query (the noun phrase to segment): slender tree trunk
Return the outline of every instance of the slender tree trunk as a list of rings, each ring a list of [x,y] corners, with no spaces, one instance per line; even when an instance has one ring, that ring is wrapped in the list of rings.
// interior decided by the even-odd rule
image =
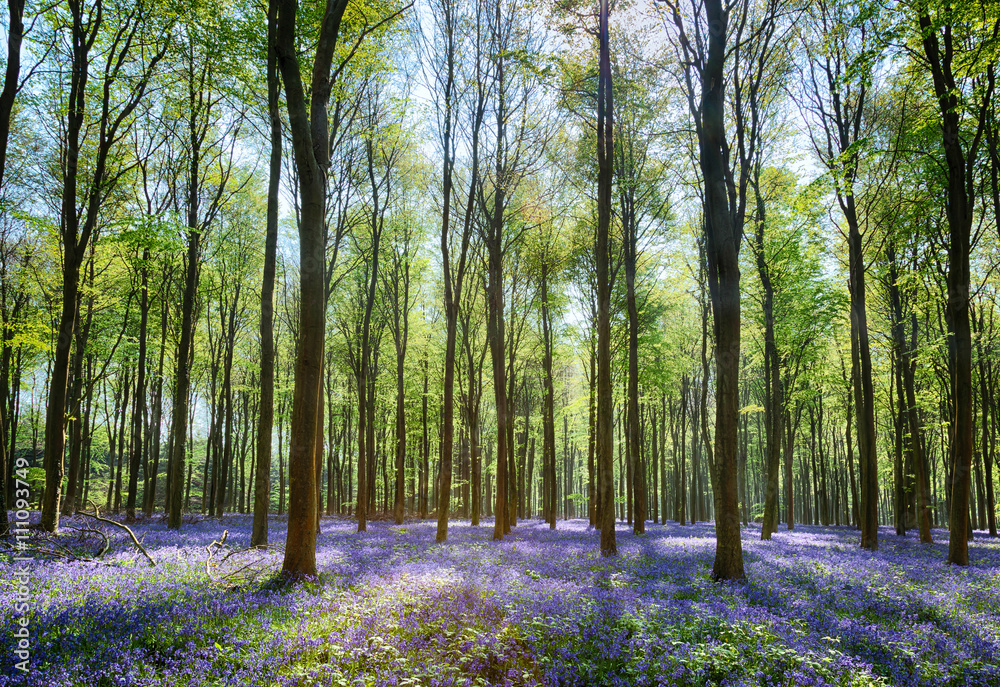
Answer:
[[[148,314],[149,310],[148,287],[148,262],[150,258],[150,250],[145,248],[142,255],[141,280],[139,342],[135,403],[132,419],[132,449],[130,457],[128,492],[126,507],[126,522],[134,522],[136,515],[136,506],[138,498],[138,477],[143,455],[143,429],[146,411],[146,369]]]
[[[991,385],[991,376],[987,370],[987,364],[980,345],[979,363],[979,372],[981,399],[982,424],[981,447],[985,477],[985,504],[987,524],[990,537],[997,537],[996,504],[993,481],[993,444],[995,437],[990,434],[990,414],[992,402]],[[918,489],[923,490],[921,465],[917,470]],[[980,333],[984,329],[981,324]],[[980,321],[984,319],[981,314]],[[916,463],[920,458],[915,458]]]
[[[93,318],[94,297],[91,295],[87,300],[87,313],[83,326],[78,326],[75,335],[75,348],[72,365],[73,369],[71,376],[72,381],[68,401],[68,412],[75,417],[70,438],[70,458],[65,497],[62,507],[64,515],[71,516],[79,505],[79,493],[77,489],[79,478],[83,439],[81,410],[85,383],[84,370],[85,351]],[[94,257],[92,251],[89,263],[89,275],[90,287],[94,287]]]
[[[441,481],[435,495],[438,503],[437,542],[446,541],[448,534],[448,518],[450,507],[452,459],[454,436],[454,387],[457,327],[471,228],[479,170],[479,133],[485,110],[485,90],[480,82],[472,119],[470,151],[472,158],[466,209],[460,240],[460,248],[457,265],[453,266],[450,248],[454,160],[454,119],[457,100],[455,67],[458,25],[455,5],[447,1],[442,4],[446,67],[443,81],[444,85],[442,123],[443,121],[442,207],[441,240],[446,327],[446,338],[443,383],[443,402],[440,431],[441,437]],[[430,496],[429,448],[424,455],[426,490]],[[425,361],[425,400],[426,396],[426,365]]]
[[[590,337],[589,374],[588,431],[588,508],[589,526],[595,528],[598,524],[598,519],[595,475],[596,425],[596,349],[593,332]]]
[[[777,529],[779,477],[781,462],[783,407],[780,368],[780,359],[775,338],[774,291],[767,259],[764,239],[765,229],[765,205],[759,189],[759,173],[754,184],[757,203],[757,211],[754,250],[757,268],[763,290],[764,340],[764,406],[766,446],[766,490],[761,539],[768,540]]]
[[[151,517],[156,505],[156,493],[161,444],[161,436],[164,366],[166,347],[168,303],[166,299],[162,299],[161,306],[160,334],[160,348],[158,356],[157,377],[150,423],[152,463],[148,478],[147,488],[145,494],[145,511],[146,517]],[[168,284],[164,283],[162,289],[166,290]]]
[[[545,499],[546,508],[544,517],[551,529],[555,529],[555,505],[554,501],[555,457],[554,392],[553,367],[553,343],[554,335],[552,328],[548,289],[548,262],[544,261],[541,267],[540,292],[542,303],[543,356],[542,364],[544,377],[543,424],[543,460]]]
[[[502,209],[504,202],[502,186],[498,186],[494,202],[495,214],[491,220],[493,236],[488,243],[489,284],[488,289],[489,314],[488,321],[489,340],[493,370],[493,381],[497,428],[496,493],[494,540],[500,540],[509,531],[508,484],[507,438],[508,407],[505,352],[503,273],[502,262]]]
[[[176,361],[171,437],[172,443],[168,513],[168,528],[179,529],[181,525],[182,509],[182,485],[184,475],[191,374],[191,361],[193,356],[194,324],[194,310],[199,276],[200,246],[201,231],[197,224],[196,214],[193,220],[189,213],[188,244],[186,255],[185,284],[183,297],[181,333]]]
[[[397,362],[396,434],[395,469],[395,486],[394,517],[396,524],[402,524],[404,515],[405,497],[405,467],[406,443],[404,374],[405,346],[397,355]]]
[[[16,96],[20,88],[20,67],[21,47],[24,36],[23,14],[24,10],[24,0],[8,0],[7,53],[7,60],[2,91],[0,91],[0,189],[3,189],[3,181],[10,128],[10,121]]]
[[[121,508],[121,490],[123,478],[124,458],[125,453],[129,450],[127,426],[127,421],[129,413],[129,399],[132,386],[132,380],[127,369],[122,384],[122,396],[119,401],[120,409],[117,415],[121,418],[121,423],[117,433],[118,444],[117,457],[117,466],[114,483],[113,513],[118,514]]]
[[[221,518],[227,506],[231,506],[233,490],[230,483],[235,475],[233,463],[234,459],[233,439],[234,403],[232,384],[232,372],[235,344],[236,313],[242,285],[237,282],[227,318],[223,304],[220,301],[220,314],[229,322],[225,322],[221,342],[224,348],[223,369],[222,400],[224,405],[223,448],[220,475],[219,488],[216,493],[215,516]]]
[[[636,302],[635,281],[637,254],[637,229],[635,225],[634,212],[628,212],[625,220],[626,226],[626,240],[624,265],[626,281],[626,294],[628,322],[627,437],[628,464],[631,474],[630,491],[635,491],[633,533],[638,534],[645,533],[646,505],[642,487],[642,460],[640,452],[639,429],[640,417],[639,413],[638,366],[638,310]],[[630,519],[633,514],[630,506]],[[624,207],[630,205],[623,202]]]
[[[282,155],[282,141],[280,109],[280,86],[276,48],[277,15],[278,9],[276,0],[268,0],[268,46],[267,69],[268,109],[270,132],[270,152],[266,215],[266,230],[259,330],[261,346],[260,375],[260,412],[257,429],[257,450],[254,481],[254,503],[251,546],[259,547],[268,546],[268,514],[270,503],[271,446],[274,418],[274,372],[275,368],[274,315],[274,290],[278,228],[279,193]]]
[[[420,519],[426,519],[428,514],[430,442],[428,428],[428,359],[425,354],[423,362],[423,386],[421,415],[422,427],[422,437],[420,471],[420,483],[418,488],[419,514]]]

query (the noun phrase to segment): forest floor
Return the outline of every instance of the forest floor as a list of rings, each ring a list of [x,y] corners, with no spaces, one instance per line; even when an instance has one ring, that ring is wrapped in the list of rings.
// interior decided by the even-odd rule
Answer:
[[[1000,541],[977,534],[966,570],[946,566],[947,531],[934,530],[936,544],[921,546],[914,532],[902,539],[883,527],[878,553],[861,552],[854,529],[798,526],[768,542],[759,541],[759,525],[743,528],[747,582],[715,585],[709,578],[715,547],[712,524],[647,526],[647,535],[634,536],[620,523],[617,559],[600,558],[597,535],[582,521],[560,521],[555,532],[536,520],[522,521],[502,543],[491,542],[492,523],[452,522],[448,543],[436,545],[434,522],[371,522],[367,533],[358,535],[352,521],[324,519],[318,546],[318,581],[290,586],[275,585],[272,575],[281,566],[281,550],[249,551],[250,519],[242,515],[185,523],[178,535],[157,518],[134,527],[156,564],[152,566],[117,528],[100,527],[110,539],[110,551],[96,561],[68,560],[104,547],[98,533],[66,529],[56,544],[33,538],[36,559],[22,563],[0,558],[0,685],[78,686],[147,685],[207,686],[408,685],[1000,685]],[[14,570],[27,572],[30,655],[28,676],[15,669],[19,579]],[[283,543],[285,523],[277,518],[271,520],[271,542]],[[95,529],[93,520],[69,518],[63,524]],[[45,563],[40,549],[54,549]]]

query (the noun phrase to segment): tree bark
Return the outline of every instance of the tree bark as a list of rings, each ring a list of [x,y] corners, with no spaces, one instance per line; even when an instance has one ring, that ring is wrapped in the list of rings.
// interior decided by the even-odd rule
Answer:
[[[778,496],[783,434],[782,422],[784,413],[782,395],[780,367],[780,358],[776,344],[774,310],[774,289],[766,256],[764,239],[765,229],[765,203],[760,193],[759,172],[754,184],[757,201],[757,211],[754,249],[758,273],[764,293],[763,303],[764,327],[764,376],[766,456],[766,492],[761,536],[761,540],[770,540],[772,534],[777,531],[778,519]]]
[[[611,370],[611,344],[610,315],[612,282],[611,278],[609,237],[611,220],[614,148],[613,139],[613,96],[609,36],[610,0],[600,0],[599,21],[598,109],[597,126],[598,164],[598,221],[596,243],[597,301],[597,393],[596,448],[599,527],[601,532],[600,547],[602,556],[616,556],[618,552],[616,543],[613,471],[613,443],[612,428],[613,406]]]
[[[146,391],[146,360],[147,350],[149,301],[148,294],[148,262],[150,258],[150,250],[145,248],[142,254],[142,264],[140,268],[141,280],[139,341],[135,403],[132,419],[132,447],[130,458],[128,493],[126,508],[126,523],[135,521],[138,495],[138,477],[143,456],[143,429],[146,411],[147,396]]]
[[[979,146],[988,118],[994,87],[994,64],[990,62],[985,73],[986,86],[980,95],[979,110],[973,114],[974,135],[965,148],[962,131],[970,127],[963,120],[958,96],[965,84],[955,77],[952,68],[955,58],[951,32],[951,7],[944,12],[943,27],[945,42],[942,54],[938,30],[925,5],[920,8],[919,21],[923,50],[931,73],[934,91],[940,110],[947,192],[946,212],[949,229],[946,313],[954,364],[952,382],[954,393],[952,424],[954,440],[952,452],[952,483],[949,522],[950,532],[948,563],[965,566],[969,564],[968,539],[971,470],[974,446],[973,432],[972,341],[969,313],[971,231],[974,220],[975,169]],[[994,40],[1000,25],[998,20],[991,29]]]
[[[719,26],[718,30],[709,32],[707,57],[702,78],[702,134],[700,142],[700,163],[704,181],[705,196],[704,201],[707,262],[716,348],[716,420],[713,476],[718,479],[714,489],[716,508],[716,555],[711,575],[715,581],[745,578],[741,540],[736,475],[739,410],[740,292],[740,272],[738,255],[742,232],[731,214],[726,177],[727,173],[724,110],[725,98],[724,93],[728,12],[723,11],[721,0],[706,0],[705,7],[709,26]]]
[[[259,328],[261,344],[260,379],[260,411],[257,428],[256,462],[254,480],[254,501],[251,546],[263,547],[268,545],[268,513],[270,504],[272,443],[274,416],[274,380],[275,358],[274,325],[274,290],[278,228],[279,193],[282,155],[282,141],[280,109],[280,85],[276,47],[277,17],[278,8],[276,0],[268,0],[268,41],[267,78],[270,143],[269,175],[267,196],[265,249],[261,293],[261,308]]]
[[[294,578],[316,575],[315,551],[317,531],[315,468],[319,397],[322,392],[322,370],[325,339],[325,270],[326,170],[329,163],[329,129],[328,106],[331,89],[331,65],[347,0],[328,0],[323,17],[314,59],[308,101],[299,63],[296,36],[296,15],[299,4],[294,0],[276,0],[278,6],[275,50],[286,97],[295,166],[299,181],[300,215],[299,219],[300,287],[299,338],[296,357],[289,463],[289,513],[283,572]]]
[[[0,91],[0,189],[2,189],[10,129],[10,121],[16,96],[20,88],[20,67],[21,47],[24,36],[23,14],[24,10],[24,0],[8,0],[7,53],[7,60],[2,91]]]
[[[639,328],[635,289],[637,253],[637,232],[634,203],[623,200],[622,204],[624,212],[625,236],[624,264],[626,283],[626,296],[628,320],[628,382],[627,397],[628,413],[627,438],[628,464],[633,478],[630,482],[630,490],[634,492],[634,509],[633,534],[645,533],[646,505],[643,484],[643,462],[640,452],[639,427],[640,422],[638,376],[638,340]],[[628,188],[626,195],[632,190]]]

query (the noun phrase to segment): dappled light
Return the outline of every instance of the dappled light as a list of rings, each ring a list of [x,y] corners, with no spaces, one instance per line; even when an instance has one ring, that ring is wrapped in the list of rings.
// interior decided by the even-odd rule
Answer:
[[[863,553],[851,528],[802,527],[761,543],[758,525],[742,531],[749,582],[718,585],[710,581],[715,532],[711,524],[649,526],[642,537],[619,531],[619,557],[606,560],[593,544],[598,535],[581,520],[563,521],[555,532],[540,520],[522,521],[502,543],[491,543],[490,528],[452,520],[448,543],[436,544],[434,521],[372,522],[366,535],[355,535],[351,521],[325,518],[317,547],[317,579],[288,587],[267,576],[230,585],[239,566],[231,556],[212,577],[206,574],[206,547],[228,529],[227,543],[216,555],[242,551],[250,542],[250,518],[231,516],[195,522],[179,537],[161,523],[140,523],[136,529],[158,565],[139,568],[134,552],[116,543],[113,555],[100,563],[38,562],[33,577],[36,685],[267,685],[408,684],[611,685],[807,683],[820,685],[995,684],[1000,675],[1000,542],[974,541],[968,573],[956,579],[946,562],[947,546],[923,547],[916,536],[897,537],[885,529],[879,553]],[[20,685],[11,666],[12,614],[6,612],[0,650],[0,685]],[[10,608],[13,594],[6,564],[0,590],[1,607]],[[252,551],[273,573],[280,563],[280,551]],[[277,535],[285,525],[278,519],[269,525]]]

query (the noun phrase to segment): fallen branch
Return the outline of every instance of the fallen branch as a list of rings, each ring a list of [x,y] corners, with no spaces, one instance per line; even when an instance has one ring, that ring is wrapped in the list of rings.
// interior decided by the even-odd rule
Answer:
[[[84,511],[79,511],[80,514],[117,527],[126,531],[130,536],[134,545],[143,553],[152,566],[156,567],[156,562],[150,555],[137,538],[132,530],[128,526],[110,519],[99,516],[98,506],[91,501],[90,503],[94,506],[94,513],[88,513]]]
[[[259,552],[274,551],[284,552],[284,547],[277,545],[264,545],[260,546],[253,546],[240,549],[235,549],[226,554],[222,559],[221,562],[226,562],[231,556],[250,552],[261,553]]]
[[[208,555],[206,559],[206,572],[212,581],[217,581],[217,578],[213,574],[211,568],[212,560],[215,550],[220,549],[224,546],[229,534],[228,530],[224,530],[222,537],[218,540],[214,540],[205,548]]]
[[[80,528],[70,525],[66,525],[67,528],[83,533],[93,533],[98,535],[104,540],[101,547],[96,554],[94,554],[93,558],[99,558],[106,554],[110,547],[110,540],[107,535],[107,534],[100,530],[93,528]]]

